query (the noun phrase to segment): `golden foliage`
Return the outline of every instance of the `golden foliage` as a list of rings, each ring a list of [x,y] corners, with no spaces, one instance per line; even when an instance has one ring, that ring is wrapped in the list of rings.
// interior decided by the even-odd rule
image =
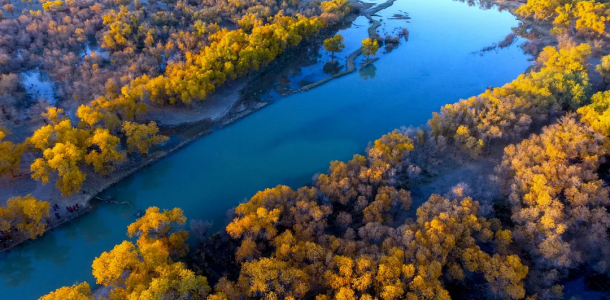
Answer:
[[[79,284],[75,284],[69,287],[63,287],[56,290],[47,295],[41,297],[39,300],[90,300],[94,298],[91,294],[91,290],[89,284],[85,282]]]
[[[82,184],[85,179],[86,175],[82,173],[78,167],[78,163],[83,159],[83,152],[70,142],[64,143],[56,143],[54,147],[44,150],[43,155],[44,158],[37,158],[31,166],[32,178],[40,180],[44,183],[49,183],[50,172],[56,171],[59,177],[56,183],[57,188],[61,191],[62,195],[69,196],[80,190]]]
[[[367,38],[363,40],[362,41],[362,54],[366,56],[368,60],[371,55],[375,56],[379,48],[379,45],[376,39]]]
[[[334,59],[334,53],[337,52],[341,52],[345,47],[344,41],[344,37],[337,33],[334,37],[330,38],[324,40],[323,44],[326,51],[331,52],[331,59]]]
[[[155,122],[151,122],[147,124],[140,124],[132,122],[127,121],[123,123],[122,130],[127,138],[128,150],[131,152],[138,152],[142,154],[148,154],[150,149],[153,145],[160,144],[168,140],[168,137],[162,135],[158,135],[159,130]]]
[[[126,240],[109,252],[105,252],[93,262],[93,274],[98,283],[112,288],[110,295],[110,299],[205,299],[210,289],[206,278],[195,274],[182,263],[173,261],[174,254],[183,255],[186,248],[185,242],[188,235],[185,231],[170,233],[175,225],[180,225],[186,222],[181,210],[177,209],[161,212],[155,206],[147,209],[146,214],[128,227],[128,233],[130,237],[136,234],[140,235],[137,242],[137,246]]]
[[[92,150],[85,156],[85,161],[89,164],[93,165],[96,172],[102,174],[107,174],[113,170],[113,165],[125,160],[125,155],[118,150],[120,142],[119,138],[114,136],[106,129],[97,128],[89,140],[88,145],[96,148]]]
[[[558,268],[574,267],[582,263],[581,249],[586,249],[590,256],[589,262],[594,260],[595,255],[589,250],[601,247],[598,243],[606,243],[596,238],[610,227],[610,216],[605,208],[610,202],[607,188],[598,177],[596,172],[606,152],[602,139],[593,132],[590,128],[569,116],[563,118],[558,124],[546,127],[540,135],[533,135],[519,144],[506,147],[502,164],[497,169],[498,181],[508,195],[513,209],[512,219],[515,223],[515,240],[532,254],[538,262]]]
[[[4,141],[5,137],[11,133],[5,128],[0,128],[0,175],[10,174],[14,176],[19,173],[19,166],[21,162],[21,157],[25,148],[25,144],[15,144],[9,141]]]
[[[32,239],[36,238],[43,235],[46,229],[46,222],[42,219],[45,217],[49,217],[49,212],[50,206],[48,202],[44,201],[40,201],[28,194],[24,197],[14,197],[7,200],[5,207],[0,206],[0,231],[6,232],[10,232],[12,228],[16,228],[20,232]]]
[[[589,79],[586,66],[586,61],[591,51],[589,44],[582,44],[571,48],[558,50],[553,47],[546,47],[536,60],[541,70],[518,76],[516,80],[501,87],[492,89],[476,97],[472,97],[454,104],[449,104],[442,107],[440,113],[433,113],[433,117],[428,122],[437,141],[441,138],[453,143],[460,149],[475,157],[480,154],[485,147],[489,147],[493,140],[512,139],[522,136],[530,127],[532,123],[546,120],[548,116],[562,107],[566,109],[576,109],[588,101]]]

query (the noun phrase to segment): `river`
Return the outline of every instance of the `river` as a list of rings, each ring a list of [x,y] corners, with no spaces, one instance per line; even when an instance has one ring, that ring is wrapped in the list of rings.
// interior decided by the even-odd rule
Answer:
[[[395,128],[422,124],[443,105],[483,92],[489,86],[500,86],[514,79],[531,64],[518,45],[520,41],[507,48],[478,54],[480,49],[503,40],[518,23],[513,15],[493,9],[485,10],[449,0],[397,0],[393,6],[377,14],[374,18],[385,20],[380,31],[390,31],[398,25],[410,30],[409,41],[390,52],[365,70],[351,74],[307,92],[281,99],[258,112],[196,141],[184,149],[137,173],[105,192],[105,196],[113,196],[116,201],[130,201],[136,210],[154,206],[168,209],[178,207],[184,209],[186,217],[212,220],[218,229],[224,225],[226,211],[259,190],[281,184],[297,187],[310,183],[313,175],[326,170],[331,160],[347,160],[354,154],[363,152],[368,142]],[[93,212],[40,238],[17,247],[11,253],[0,255],[0,299],[35,299],[59,287],[86,280],[95,287],[90,266],[94,258],[126,238],[126,226],[135,220],[135,211],[125,205],[99,204]],[[367,22],[359,20],[348,37],[366,36]],[[386,20],[390,16],[407,11],[412,20]],[[344,59],[348,51],[337,56]]]

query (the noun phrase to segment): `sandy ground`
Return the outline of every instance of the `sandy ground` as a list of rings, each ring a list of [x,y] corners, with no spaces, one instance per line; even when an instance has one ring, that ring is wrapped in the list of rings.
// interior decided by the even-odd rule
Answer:
[[[237,103],[240,98],[240,91],[246,87],[248,81],[245,77],[222,86],[218,90],[203,101],[195,102],[189,107],[179,106],[181,105],[158,107],[152,107],[144,117],[146,119],[156,120],[159,126],[164,127],[170,127],[183,126],[186,124],[200,122],[204,120],[209,120],[215,123],[228,114],[231,108]]]

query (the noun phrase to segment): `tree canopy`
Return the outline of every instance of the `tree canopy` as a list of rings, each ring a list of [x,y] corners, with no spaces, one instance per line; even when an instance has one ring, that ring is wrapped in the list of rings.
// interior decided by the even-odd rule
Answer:
[[[339,52],[340,52],[345,48],[345,44],[343,43],[344,39],[344,37],[339,34],[336,34],[335,36],[324,40],[323,44],[326,51],[331,52],[331,60],[334,60],[334,53]]]
[[[367,56],[367,61],[371,55],[375,56],[379,48],[379,46],[378,41],[375,39],[367,38],[362,41],[362,49],[363,55]]]

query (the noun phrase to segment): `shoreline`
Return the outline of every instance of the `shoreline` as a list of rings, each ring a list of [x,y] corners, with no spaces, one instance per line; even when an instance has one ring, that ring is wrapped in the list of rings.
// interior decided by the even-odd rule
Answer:
[[[222,113],[207,117],[193,117],[188,121],[180,122],[162,121],[158,122],[161,132],[182,131],[182,134],[167,135],[171,138],[182,138],[177,144],[153,151],[150,155],[136,160],[131,160],[120,166],[108,176],[87,172],[87,179],[83,185],[82,191],[70,197],[56,196],[60,194],[52,183],[43,186],[40,182],[35,182],[36,186],[32,192],[36,197],[35,193],[42,194],[49,193],[53,195],[45,197],[59,200],[41,199],[53,204],[58,204],[60,208],[60,218],[54,218],[55,211],[50,211],[49,219],[50,223],[45,230],[45,234],[73,220],[94,210],[90,202],[106,190],[139,171],[170,155],[212,132],[214,128],[221,129],[267,106],[273,102],[247,103],[243,98],[242,91],[246,90],[250,83],[256,82],[250,78],[232,82],[225,86],[221,87],[213,97],[217,97],[224,92],[232,92],[236,93],[217,100],[222,102],[229,99],[229,107]],[[397,0],[389,0],[372,8],[365,8],[365,3],[358,0],[351,0],[352,4],[360,10],[345,19],[351,24],[358,16],[364,16],[372,23],[367,30],[370,38],[376,34],[376,29],[381,25],[379,21],[373,20],[371,16],[378,12],[391,6]],[[302,87],[285,94],[282,98],[295,94],[308,91],[340,77],[353,73],[358,69],[355,62],[356,58],[363,53],[360,48],[348,56],[346,64],[346,70]],[[21,238],[8,246],[0,245],[0,253],[6,252],[33,239]],[[63,212],[61,206],[70,206],[78,204],[82,211],[75,214]],[[146,115],[166,113],[162,110],[185,110],[185,108],[173,108],[166,108],[154,109]],[[207,109],[204,107],[196,107],[194,111]],[[193,134],[188,131],[195,131]]]
[[[345,76],[354,72],[357,70],[355,59],[362,54],[362,49],[360,48],[350,54],[346,62],[346,70],[333,75],[329,77],[307,85],[289,94],[290,95],[311,90],[335,79]],[[360,15],[366,17],[371,23],[367,30],[370,39],[371,38],[377,35],[376,29],[382,25],[379,21],[372,19],[372,15],[393,5],[396,0],[389,0],[372,8],[367,9],[363,12],[360,13]],[[375,58],[365,64],[369,65],[380,58]]]

